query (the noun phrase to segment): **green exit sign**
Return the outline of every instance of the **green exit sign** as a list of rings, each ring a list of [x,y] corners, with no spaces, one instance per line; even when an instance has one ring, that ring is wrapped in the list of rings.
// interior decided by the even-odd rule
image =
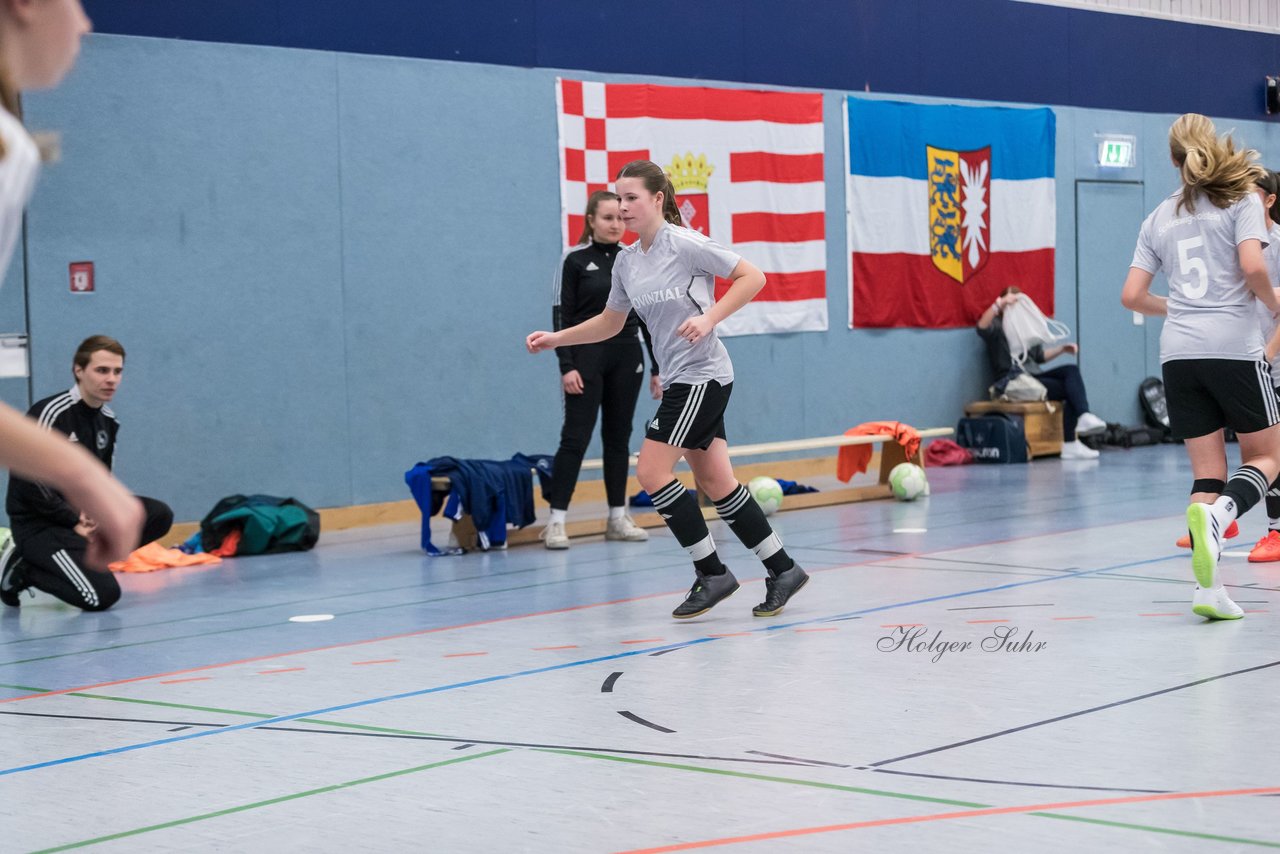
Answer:
[[[1135,158],[1136,140],[1132,137],[1103,137],[1099,138],[1098,159],[1099,167],[1118,168],[1128,168],[1134,166]]]

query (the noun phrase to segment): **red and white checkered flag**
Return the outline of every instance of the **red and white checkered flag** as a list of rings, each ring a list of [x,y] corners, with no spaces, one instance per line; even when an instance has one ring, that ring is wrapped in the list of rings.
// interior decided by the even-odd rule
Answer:
[[[560,140],[562,228],[565,245],[575,242],[583,230],[583,212],[591,192],[612,188],[612,179],[625,164],[635,159],[651,159],[671,174],[685,224],[732,248],[764,270],[769,284],[752,302],[718,327],[720,335],[827,330],[823,109],[821,94],[556,80]]]

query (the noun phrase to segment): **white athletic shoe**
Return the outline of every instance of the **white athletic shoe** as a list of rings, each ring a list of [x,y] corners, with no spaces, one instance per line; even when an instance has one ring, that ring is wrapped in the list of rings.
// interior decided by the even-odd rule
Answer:
[[[570,542],[565,530],[565,525],[561,522],[549,522],[544,529],[540,536],[543,539],[545,548],[552,550],[563,550],[570,548]]]
[[[1217,509],[1214,505],[1196,502],[1189,505],[1186,512],[1188,531],[1192,547],[1192,567],[1195,578],[1200,587],[1210,591],[1222,588],[1215,574],[1221,554],[1225,530],[1231,521],[1226,511]]]
[[[1077,439],[1070,442],[1064,442],[1061,451],[1061,459],[1066,460],[1089,460],[1096,459],[1100,456],[1099,452],[1086,446]]]
[[[605,540],[639,542],[647,541],[649,537],[648,532],[639,526],[627,515],[609,519],[605,535]]]
[[[1193,613],[1212,620],[1234,620],[1243,618],[1244,612],[1229,596],[1222,585],[1212,589],[1205,589],[1197,585],[1193,600]]]
[[[1085,412],[1078,417],[1076,428],[1075,432],[1077,436],[1084,435],[1091,435],[1105,431],[1107,425],[1104,421],[1095,415],[1089,412]]]

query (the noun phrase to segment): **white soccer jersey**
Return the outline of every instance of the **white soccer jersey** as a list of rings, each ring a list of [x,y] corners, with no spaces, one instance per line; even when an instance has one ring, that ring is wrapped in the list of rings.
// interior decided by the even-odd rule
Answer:
[[[647,252],[641,251],[640,240],[620,250],[613,268],[611,289],[606,308],[625,313],[634,309],[649,329],[664,388],[673,383],[699,384],[714,380],[724,385],[733,381],[733,367],[727,352],[714,330],[694,345],[678,336],[677,331],[686,319],[704,314],[714,303],[715,276],[727,277],[739,263],[740,256],[697,232],[664,222]]]
[[[1269,237],[1270,243],[1264,251],[1269,278],[1273,287],[1280,287],[1280,227],[1269,220]],[[1275,332],[1278,324],[1276,316],[1260,301],[1256,301],[1257,312],[1264,343],[1268,342]],[[1271,361],[1272,380],[1280,386],[1280,356]]]
[[[31,197],[39,170],[40,159],[38,150],[34,141],[19,121],[5,110],[0,109],[0,137],[3,141],[5,154],[0,160],[0,280],[7,269],[19,236],[24,210]]]
[[[1163,201],[1143,222],[1131,266],[1153,273],[1164,270],[1169,281],[1168,316],[1161,333],[1161,361],[1198,358],[1261,360],[1264,344],[1257,320],[1254,295],[1247,288],[1238,258],[1238,245],[1246,239],[1259,239],[1265,248],[1268,244],[1266,216],[1257,194],[1250,192],[1225,210],[1215,206],[1202,194],[1194,198],[1194,210],[1177,209],[1180,191]]]

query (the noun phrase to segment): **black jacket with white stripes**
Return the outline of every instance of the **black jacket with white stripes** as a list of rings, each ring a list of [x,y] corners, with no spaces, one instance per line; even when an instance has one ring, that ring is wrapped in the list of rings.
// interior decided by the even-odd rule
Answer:
[[[565,250],[553,284],[553,330],[557,331],[579,324],[600,314],[605,307],[611,289],[613,264],[619,248],[618,244],[605,244],[592,241]],[[617,335],[603,343],[629,343],[637,341],[637,330],[642,335],[648,353],[652,374],[659,374],[648,331],[633,310],[628,316],[624,327]],[[562,375],[576,369],[575,347],[556,347]]]
[[[70,441],[80,443],[111,469],[119,424],[109,407],[93,408],[84,402],[77,386],[68,391],[43,399],[32,406],[27,413],[43,427],[66,435]],[[52,525],[74,528],[81,516],[58,491],[37,482],[27,480],[11,474],[7,491],[6,510],[12,523]]]

